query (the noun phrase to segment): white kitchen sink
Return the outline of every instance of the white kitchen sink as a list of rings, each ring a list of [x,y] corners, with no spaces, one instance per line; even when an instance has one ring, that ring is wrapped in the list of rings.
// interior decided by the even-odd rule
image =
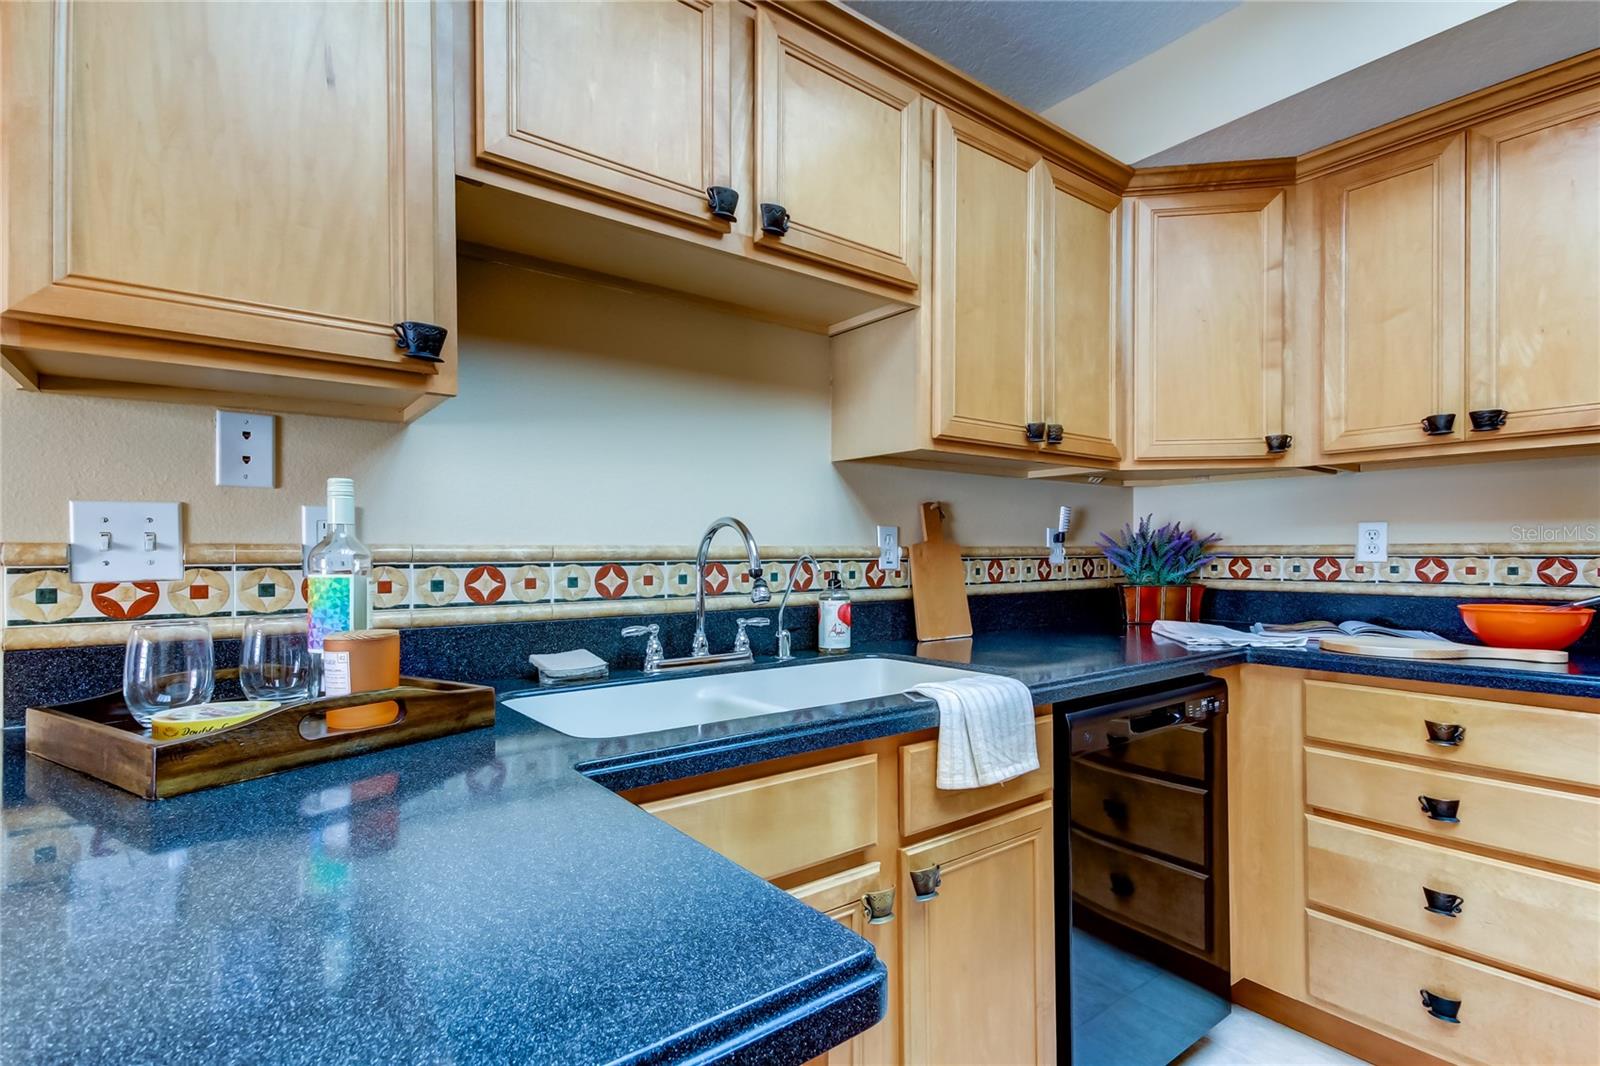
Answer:
[[[669,677],[644,683],[543,693],[505,700],[503,705],[567,735],[584,738],[609,738],[850,702],[901,693],[923,682],[983,675],[944,666],[892,659],[863,658],[813,661],[801,664],[724,674],[703,674]]]

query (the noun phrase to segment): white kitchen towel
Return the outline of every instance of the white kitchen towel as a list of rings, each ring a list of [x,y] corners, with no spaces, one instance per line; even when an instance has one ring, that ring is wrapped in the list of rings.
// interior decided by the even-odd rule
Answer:
[[[1304,648],[1311,642],[1305,633],[1255,633],[1241,631],[1218,625],[1190,622],[1158,620],[1152,624],[1152,632],[1155,636],[1183,644],[1186,648],[1243,647]]]
[[[987,675],[944,682],[926,682],[908,691],[934,698],[940,709],[940,724],[937,748],[936,786],[941,789],[966,789],[989,786],[1039,769],[1032,696],[1026,685],[1010,677]]]

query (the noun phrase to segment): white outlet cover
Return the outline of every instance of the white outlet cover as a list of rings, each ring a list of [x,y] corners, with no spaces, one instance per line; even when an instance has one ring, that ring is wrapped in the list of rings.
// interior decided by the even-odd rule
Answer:
[[[876,526],[878,548],[880,552],[878,563],[880,568],[886,571],[894,571],[900,568],[900,548],[898,526]]]
[[[1355,556],[1356,561],[1382,562],[1387,560],[1388,527],[1386,522],[1358,522]]]
[[[218,409],[215,417],[216,485],[251,488],[271,488],[275,486],[275,444],[276,416],[253,412],[226,411]]]
[[[323,505],[301,505],[301,527],[302,563],[304,565],[311,549],[327,534],[327,507]]]
[[[180,529],[180,505],[176,502],[98,501],[69,501],[69,571],[73,582],[94,583],[177,579],[183,575],[183,548]]]
[[[1056,529],[1045,526],[1044,545],[1049,551],[1048,561],[1053,565],[1063,565],[1065,557],[1064,543],[1056,538],[1064,531]]]

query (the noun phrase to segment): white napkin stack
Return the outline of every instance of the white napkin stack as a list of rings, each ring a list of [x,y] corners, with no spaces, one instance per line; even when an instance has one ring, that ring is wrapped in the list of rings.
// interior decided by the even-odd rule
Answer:
[[[1218,625],[1190,622],[1158,620],[1151,625],[1153,635],[1183,644],[1186,648],[1240,647],[1306,648],[1311,638],[1305,633],[1254,633],[1241,631]]]

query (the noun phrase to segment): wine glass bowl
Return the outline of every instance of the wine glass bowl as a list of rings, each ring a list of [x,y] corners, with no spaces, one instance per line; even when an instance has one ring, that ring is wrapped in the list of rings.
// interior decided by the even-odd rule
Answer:
[[[287,702],[306,697],[310,691],[312,671],[308,643],[308,627],[305,617],[264,617],[250,619],[243,632],[239,673],[239,686],[248,699]]]
[[[152,716],[159,711],[206,703],[211,699],[214,683],[214,652],[210,630],[202,623],[186,621],[141,622],[132,627],[127,641],[123,677],[123,696],[130,714],[142,726],[148,728]]]

